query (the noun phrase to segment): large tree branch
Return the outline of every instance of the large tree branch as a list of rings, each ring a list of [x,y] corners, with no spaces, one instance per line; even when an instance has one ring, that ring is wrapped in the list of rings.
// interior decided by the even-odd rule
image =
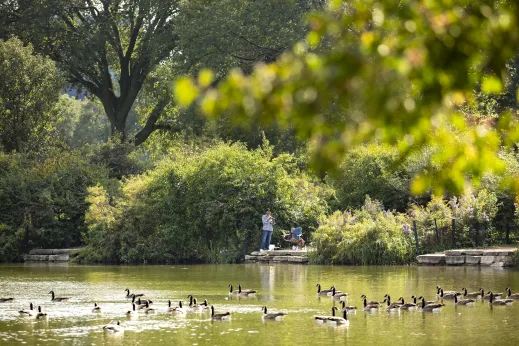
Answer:
[[[130,39],[127,51],[125,55],[127,59],[131,59],[131,57],[135,48],[138,36],[144,20],[143,16],[140,13],[135,24],[136,25],[132,27]]]
[[[163,129],[165,128],[165,125],[156,125],[157,121],[161,115],[167,105],[169,104],[170,100],[169,98],[161,98],[149,116],[144,127],[135,136],[135,145],[137,146],[143,143],[152,133],[154,131],[160,128]]]
[[[267,50],[272,52],[278,54],[282,53],[286,48],[287,47],[281,48],[272,48],[260,45],[255,43],[248,39],[244,36],[231,31],[230,32],[231,35],[240,39],[257,48],[263,50]]]

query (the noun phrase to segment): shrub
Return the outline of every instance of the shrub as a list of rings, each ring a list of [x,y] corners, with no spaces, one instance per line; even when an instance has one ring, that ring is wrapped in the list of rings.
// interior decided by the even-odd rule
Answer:
[[[405,214],[397,213],[383,210],[381,203],[366,197],[362,209],[351,212],[336,211],[331,215],[322,219],[319,227],[313,235],[313,239],[318,254],[317,258],[313,258],[314,261],[335,264],[367,265],[374,264],[404,264],[414,260],[415,254],[411,235],[405,232],[403,227],[408,221]]]
[[[308,229],[316,225],[318,218],[326,212],[331,190],[317,184],[296,169],[291,155],[282,155],[273,159],[271,146],[251,151],[241,144],[218,144],[206,150],[192,152],[188,155],[184,152],[174,153],[147,173],[127,179],[123,186],[123,196],[110,205],[108,195],[100,188],[92,189],[89,200],[92,204],[87,214],[89,229],[85,236],[89,245],[84,255],[85,259],[96,261],[111,261],[132,263],[145,261],[155,263],[186,261],[195,262],[234,262],[239,260],[246,249],[259,247],[261,216],[268,207],[276,215],[277,227],[287,229],[293,223],[298,223]],[[106,218],[111,222],[97,221]]]
[[[413,205],[408,212],[411,219],[417,222],[420,246],[423,252],[429,252],[452,247],[452,219],[455,218],[455,247],[472,247],[488,245],[496,241],[497,236],[492,221],[498,212],[497,198],[495,194],[484,189],[472,193],[468,193],[459,198],[453,197],[448,201],[439,197],[434,197],[425,207]]]
[[[81,244],[81,232],[84,228],[84,214],[88,207],[86,199],[88,186],[107,179],[107,171],[98,166],[89,164],[80,153],[63,153],[58,157],[38,161],[19,154],[4,155],[0,154],[0,218],[0,257],[2,261],[13,261],[20,260],[23,250],[26,226],[29,230],[30,247],[69,247]]]

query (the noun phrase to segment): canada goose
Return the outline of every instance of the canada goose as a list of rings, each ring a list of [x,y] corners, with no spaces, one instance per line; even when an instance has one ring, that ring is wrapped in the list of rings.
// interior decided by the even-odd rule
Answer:
[[[204,302],[200,304],[198,304],[198,306],[199,310],[208,310],[209,308],[208,302],[207,299],[204,299]]]
[[[504,306],[505,305],[512,305],[514,301],[512,300],[514,299],[507,299],[503,300],[499,299],[495,300],[494,298],[495,298],[494,294],[492,292],[488,292],[489,294],[489,304],[494,305]]]
[[[193,309],[194,303],[193,304],[194,298],[192,295],[188,295],[187,298],[190,298],[189,308],[192,309]],[[195,299],[196,301],[196,298]]]
[[[23,310],[23,309],[19,311],[20,316],[24,317],[28,317],[33,316],[33,305],[34,304],[30,303],[30,309],[28,310]]]
[[[174,311],[174,307],[171,306],[171,300],[168,300],[168,305],[167,312],[172,312]]]
[[[511,288],[509,287],[506,288],[507,294],[506,298],[513,299],[519,299],[519,293],[516,293],[512,294],[511,292]]]
[[[120,332],[124,332],[124,328],[120,326],[120,322],[118,320],[117,323],[111,323],[104,326],[103,329],[109,332],[116,333]]]
[[[197,299],[195,298],[190,295],[187,297],[190,297],[190,303],[189,308],[194,312],[203,312],[204,310],[209,308],[208,305],[207,301],[205,298],[204,303],[198,304]]]
[[[420,299],[422,301],[421,306],[419,304],[419,311],[423,311],[428,312],[426,311],[435,312],[440,311],[444,304],[437,303],[431,304],[426,305],[425,300],[422,296],[417,299]]]
[[[482,299],[487,300],[491,299],[490,298],[490,292],[487,292],[486,296],[485,294],[484,296],[484,292],[482,289],[483,297]],[[500,293],[493,293],[493,299],[500,298],[504,294]]]
[[[231,319],[231,313],[229,312],[222,313],[216,314],[214,312],[214,307],[215,306],[211,305],[211,319],[214,320],[226,320]]]
[[[399,310],[401,305],[400,303],[394,302],[396,303],[391,303],[391,300],[389,295],[385,295],[387,296],[384,300],[383,302],[387,302],[386,311],[390,312],[394,312]]]
[[[154,303],[150,300],[141,300],[139,297],[135,303],[135,300],[133,299],[131,304],[136,303],[137,309],[139,310],[145,308],[147,304],[148,305]]]
[[[335,287],[333,285],[332,288],[332,292],[330,296],[331,296],[333,300],[337,300],[342,301],[346,299],[347,299],[348,295],[347,293],[343,293],[336,291]]]
[[[418,307],[417,300],[416,295],[415,297],[414,295],[410,297],[413,299],[413,303],[417,305]],[[426,305],[435,304],[436,304],[436,301],[425,301]],[[418,298],[420,299],[424,298],[422,297]]]
[[[135,296],[137,298],[144,296],[144,294],[131,294],[129,289],[128,288],[124,290],[126,291],[124,292],[127,292],[126,298],[129,299],[129,298],[133,298]]]
[[[342,310],[346,310],[348,312],[355,312],[357,310],[356,306],[346,306],[344,301],[340,302],[342,303]]]
[[[257,290],[250,290],[252,289],[242,290],[242,288],[240,284],[238,286],[239,295],[246,296],[253,295],[257,293]]]
[[[322,285],[318,284],[315,286],[318,288],[317,293],[318,296],[327,296],[329,292],[331,295],[333,287],[333,286],[328,290],[321,290],[321,286]]]
[[[340,310],[336,307],[333,307],[332,310],[333,312],[333,316],[329,317],[328,316],[327,322],[334,324],[341,325],[349,325],[349,321],[347,318],[347,312],[346,310],[342,310],[343,314],[343,317],[339,317],[335,316],[335,310]]]
[[[92,310],[93,313],[97,313],[101,312],[101,308],[96,304],[98,303],[94,303],[94,308]]]
[[[233,285],[231,284],[228,285],[229,289],[229,295],[236,295],[240,292],[238,290],[234,290],[233,292]]]
[[[4,303],[5,302],[14,300],[14,298],[0,298],[0,303]]]
[[[474,304],[475,302],[476,301],[472,299],[468,299],[458,300],[458,298],[456,298],[462,294],[459,294],[459,293],[454,296],[454,301],[455,305],[461,305],[470,306]]]
[[[329,320],[327,319],[330,317],[335,317],[335,310],[337,309],[336,307],[332,307],[332,316],[320,315],[314,315],[313,318],[314,319],[319,323],[325,322]]]
[[[365,295],[362,296],[363,302],[363,310],[366,311],[373,311],[378,310],[379,306],[379,303],[377,302],[370,302],[370,304],[367,303],[367,299]]]
[[[380,305],[380,302],[376,301],[369,301],[368,300],[367,305]],[[361,298],[365,300],[367,299],[366,295],[362,294],[361,297]]]
[[[416,308],[416,304],[414,303],[406,303],[405,304],[403,296],[398,299],[401,301],[400,309],[405,310],[414,310]]]
[[[264,313],[262,317],[263,319],[274,320],[282,320],[286,314],[287,313],[281,312],[271,313],[267,313],[267,307],[265,306],[263,306],[262,311],[263,309],[263,313]]]
[[[144,311],[146,314],[155,312],[155,309],[149,307],[149,303],[147,301],[145,307]]]
[[[469,298],[482,299],[484,295],[484,290],[481,288],[480,287],[479,292],[474,292],[468,293],[466,288],[462,288],[462,290],[464,298]]]
[[[128,310],[126,313],[127,316],[131,316],[136,314],[136,307],[134,302],[132,305],[133,309],[132,310]]]
[[[453,291],[449,291],[443,290],[444,295],[451,296],[452,296],[452,300],[453,299],[453,295],[459,292]],[[443,289],[439,286],[436,286],[436,288],[437,294],[436,292],[437,297],[440,297],[440,293],[442,290]]]
[[[172,311],[173,312],[177,313],[178,314],[186,314],[186,312],[187,312],[185,308],[183,308],[182,303],[182,301],[179,301],[179,305],[178,307],[174,307]]]
[[[68,297],[55,297],[55,295],[54,290],[53,292],[52,290],[48,293],[52,295],[51,300],[53,302],[60,302],[65,301],[69,299]]]
[[[454,299],[454,297],[458,294],[457,292],[451,293],[453,292],[445,293],[444,291],[441,287],[440,290],[440,299]]]
[[[38,306],[38,313],[36,315],[36,319],[41,319],[46,318],[47,314],[46,313],[42,313],[41,310],[41,306]]]

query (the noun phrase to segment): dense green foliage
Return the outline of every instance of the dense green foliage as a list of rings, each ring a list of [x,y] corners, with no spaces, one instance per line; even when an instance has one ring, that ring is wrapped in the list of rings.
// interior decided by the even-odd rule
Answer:
[[[28,230],[28,251],[32,248],[63,248],[82,245],[81,233],[85,228],[84,219],[88,204],[86,200],[89,186],[107,181],[107,171],[100,166],[93,165],[85,159],[81,153],[63,153],[58,156],[40,161],[21,155],[10,155],[0,154],[0,222],[0,261],[18,261],[25,251],[25,231]]]
[[[468,193],[459,198],[453,197],[449,200],[433,196],[430,202],[423,206],[413,205],[404,213],[386,210],[381,203],[367,196],[362,208],[343,212],[337,211],[321,220],[319,229],[312,235],[318,253],[313,258],[314,262],[345,264],[402,264],[412,262],[416,253],[416,240],[414,234],[414,227],[416,223],[419,253],[426,253],[451,248],[464,248],[490,245],[499,242],[499,233],[495,231],[493,222],[498,209],[497,198],[494,194],[483,189],[474,194]],[[452,240],[452,219],[455,219],[454,246]]]
[[[258,249],[261,230],[261,216],[268,207],[276,215],[277,227],[288,229],[291,224],[298,223],[309,231],[316,226],[318,217],[326,213],[330,190],[310,181],[294,167],[291,156],[286,154],[273,159],[269,147],[250,151],[240,144],[229,145],[220,144],[208,149],[191,153],[180,152],[158,164],[157,168],[129,179],[124,183],[122,196],[109,203],[112,198],[100,187],[91,188],[89,200],[91,206],[87,214],[89,229],[86,235],[88,246],[83,255],[86,260],[132,263],[148,262],[157,263],[180,261],[226,262],[239,260],[245,250]]]
[[[412,235],[403,233],[403,226],[407,220],[405,215],[388,211],[384,211],[381,204],[367,197],[362,208],[351,212],[342,212],[338,211],[321,221],[319,229],[315,232],[313,237],[318,255],[313,260],[319,262],[338,264],[366,265],[371,264],[405,264],[413,260],[415,255]]]
[[[0,41],[0,148],[7,152],[28,152],[41,151],[52,143],[55,138],[55,132],[57,120],[53,109],[58,99],[63,82],[53,61],[41,55],[34,55],[32,46],[24,46],[20,40],[13,38],[6,41]]]
[[[454,237],[455,247],[461,248],[488,245],[496,243],[499,236],[493,223],[498,209],[497,198],[494,193],[483,189],[473,194],[469,193],[459,198],[453,197],[448,201],[435,197],[425,206],[414,206],[407,212],[411,219],[416,221],[418,231],[420,246],[424,252],[428,252],[439,249],[452,248],[452,222],[454,218]]]
[[[328,175],[327,182],[335,189],[340,209],[359,208],[363,205],[366,195],[381,202],[385,208],[404,211],[413,200],[422,202],[424,198],[412,195],[410,188],[410,184],[413,176],[423,171],[427,163],[427,155],[425,151],[418,157],[409,159],[403,163],[399,162],[399,154],[396,148],[385,145],[370,145],[358,147],[348,152],[340,163],[337,169]]]

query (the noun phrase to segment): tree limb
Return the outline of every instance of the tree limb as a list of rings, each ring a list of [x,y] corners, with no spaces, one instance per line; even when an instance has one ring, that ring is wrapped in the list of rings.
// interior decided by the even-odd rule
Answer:
[[[170,100],[169,98],[161,98],[149,116],[144,127],[135,136],[135,145],[137,146],[141,144],[150,136],[152,132],[158,129],[165,129],[165,125],[157,125],[156,123],[166,106],[169,104]]]

